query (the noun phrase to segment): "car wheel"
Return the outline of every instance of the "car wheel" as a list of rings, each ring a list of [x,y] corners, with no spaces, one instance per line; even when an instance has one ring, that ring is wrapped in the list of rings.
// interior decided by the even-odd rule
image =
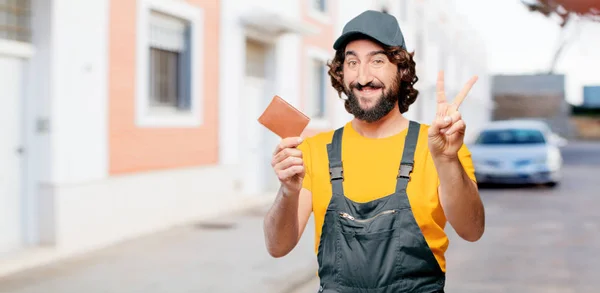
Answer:
[[[545,184],[547,186],[551,188],[552,188],[556,187],[559,183],[555,181],[551,182],[549,182]]]

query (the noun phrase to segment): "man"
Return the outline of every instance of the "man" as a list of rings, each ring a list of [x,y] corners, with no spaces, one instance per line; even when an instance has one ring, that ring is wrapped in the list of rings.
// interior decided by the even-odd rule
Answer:
[[[468,241],[477,241],[484,232],[484,208],[479,196],[470,154],[463,141],[465,126],[458,108],[477,78],[472,78],[452,102],[445,100],[443,72],[438,75],[437,95],[436,117],[430,126],[407,120],[403,115],[417,98],[418,92],[412,87],[417,80],[413,58],[406,50],[403,36],[397,21],[392,15],[367,10],[347,23],[342,34],[334,44],[335,56],[329,65],[332,84],[337,91],[346,95],[345,109],[356,117],[340,129],[319,134],[304,140],[292,137],[283,139],[274,152],[272,166],[282,184],[275,201],[265,218],[264,227],[267,250],[273,257],[281,257],[290,252],[300,239],[311,213],[314,212],[316,229],[315,248],[319,265],[320,292],[443,292],[445,281],[445,252],[449,243],[444,228],[447,220],[461,237]]]

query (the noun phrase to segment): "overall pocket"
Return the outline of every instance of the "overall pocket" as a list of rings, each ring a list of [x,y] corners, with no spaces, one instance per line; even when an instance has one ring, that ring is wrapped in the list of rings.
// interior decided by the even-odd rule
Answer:
[[[338,282],[344,286],[358,288],[377,288],[389,285],[398,280],[397,254],[400,249],[398,223],[398,217],[399,210],[386,210],[363,220],[342,212],[339,213],[339,238],[336,249],[338,278]]]

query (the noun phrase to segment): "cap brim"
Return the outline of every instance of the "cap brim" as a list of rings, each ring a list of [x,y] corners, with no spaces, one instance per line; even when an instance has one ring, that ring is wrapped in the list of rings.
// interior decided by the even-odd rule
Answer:
[[[350,31],[343,34],[334,42],[333,47],[334,50],[338,50],[346,46],[348,42],[349,42],[356,39],[363,38],[367,38],[385,45],[385,43],[378,39],[372,36],[368,35],[363,32],[354,31]]]

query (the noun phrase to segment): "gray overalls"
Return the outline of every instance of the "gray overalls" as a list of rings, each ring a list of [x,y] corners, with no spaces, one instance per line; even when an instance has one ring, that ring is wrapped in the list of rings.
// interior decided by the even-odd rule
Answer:
[[[429,247],[413,215],[406,191],[413,167],[415,149],[418,139],[420,124],[411,121],[409,126],[397,179],[396,189],[394,193],[382,198],[365,203],[357,203],[347,198],[343,191],[343,171],[341,156],[343,127],[336,130],[331,143],[327,145],[332,188],[332,197],[326,212],[317,256],[319,267],[320,287],[319,292],[367,292],[371,293],[404,292],[426,293],[443,292],[445,281],[445,275]]]

